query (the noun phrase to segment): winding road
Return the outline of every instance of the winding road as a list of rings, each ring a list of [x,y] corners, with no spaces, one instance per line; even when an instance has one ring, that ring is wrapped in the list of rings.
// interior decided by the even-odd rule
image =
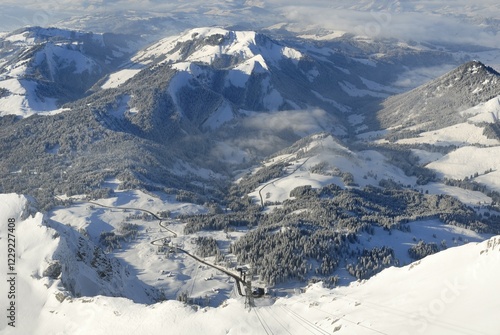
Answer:
[[[88,201],[88,203],[101,207],[110,209],[133,210],[140,211],[149,214],[158,221],[158,225],[163,229],[167,230],[173,236],[168,236],[156,239],[150,242],[153,246],[163,246],[165,245],[164,241],[174,237],[174,238],[178,237],[177,233],[173,231],[164,225],[164,220],[151,211],[139,208],[127,207],[123,207],[109,206],[105,205],[92,201]],[[208,266],[224,273],[235,280],[236,285],[238,292],[240,296],[245,296],[242,292],[240,284],[246,285],[247,283],[238,275],[224,268],[211,263],[179,247],[173,247],[179,252],[181,252],[185,254],[196,261],[200,263]]]
[[[260,199],[261,204],[261,208],[264,208],[264,203],[262,195],[262,190],[267,187],[267,186],[276,182],[286,177],[288,177],[292,175],[304,165],[311,157],[308,157],[291,172],[287,174],[277,178],[267,183],[262,187],[260,188],[258,192]]]

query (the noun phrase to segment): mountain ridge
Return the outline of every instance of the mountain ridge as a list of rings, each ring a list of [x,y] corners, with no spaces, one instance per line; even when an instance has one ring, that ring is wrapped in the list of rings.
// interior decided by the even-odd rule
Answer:
[[[108,85],[98,76],[92,80],[96,82],[84,98],[64,104],[58,114],[11,122],[9,118],[2,118],[7,126],[3,129],[8,159],[3,163],[6,176],[20,170],[25,185],[33,185],[21,189],[15,180],[5,181],[3,189],[25,193],[34,188],[40,194],[40,184],[58,182],[69,194],[97,188],[107,179],[119,176],[128,187],[140,185],[153,189],[185,187],[199,191],[201,183],[211,183],[209,175],[228,180],[231,170],[247,166],[292,144],[303,136],[322,131],[332,132],[342,138],[349,138],[350,129],[364,124],[363,117],[353,110],[367,104],[380,102],[386,95],[373,82],[362,79],[366,72],[384,72],[389,62],[366,63],[329,49],[306,45],[299,49],[287,46],[286,41],[277,41],[254,32],[239,32],[218,28],[199,28],[175,37],[171,37],[157,43],[131,57],[131,61],[113,73],[107,72],[108,80],[117,80]],[[18,158],[15,153],[22,144],[22,137],[8,135],[21,129],[20,134],[31,134],[32,139],[27,150],[34,153],[31,157]],[[33,178],[29,171],[44,171],[50,166],[48,181],[26,182]],[[78,173],[75,163],[92,156],[85,174]],[[41,83],[51,83],[51,72],[41,71]],[[99,170],[95,182],[82,176]],[[60,129],[72,129],[63,136],[57,135]],[[183,182],[187,176],[197,181],[192,183]],[[350,64],[350,71],[337,64]],[[113,162],[112,155],[123,158]],[[2,102],[13,94],[7,92]],[[48,30],[47,34],[60,32]]]
[[[470,61],[462,65],[442,76],[409,92],[389,98],[383,104],[383,108],[376,114],[381,128],[410,129],[414,131],[429,131],[464,121],[460,112],[489,100],[500,94],[500,73],[478,61]],[[433,111],[439,111],[438,115]]]
[[[126,35],[96,34],[51,28],[29,27],[20,29],[4,36],[0,40],[0,87],[5,91],[0,100],[0,111],[1,115],[16,114],[20,116],[27,116],[37,113],[58,110],[64,103],[77,100],[85,96],[88,90],[104,75],[115,70],[118,65],[122,63],[135,46]]]
[[[442,54],[399,46],[379,56],[372,53],[383,49],[382,45],[348,45],[350,36],[342,36],[341,41],[309,42],[276,38],[251,31],[211,28],[196,28],[165,39],[135,53],[113,54],[118,49],[106,48],[90,34],[68,39],[65,31],[39,31],[41,42],[30,46],[30,30],[10,39],[23,58],[3,57],[15,66],[5,69],[3,81],[33,82],[33,93],[48,97],[40,87],[58,82],[68,73],[76,77],[95,68],[99,71],[66,104],[54,103],[59,109],[33,114],[0,116],[1,191],[32,195],[41,214],[20,223],[22,236],[39,229],[47,246],[29,263],[33,287],[46,287],[36,301],[46,301],[52,312],[44,321],[64,320],[65,310],[79,322],[81,310],[73,302],[91,303],[91,307],[113,303],[112,319],[123,314],[121,304],[141,310],[139,303],[148,303],[148,310],[168,308],[189,311],[174,301],[153,303],[164,298],[202,306],[206,313],[218,313],[227,307],[242,311],[228,277],[203,266],[213,263],[232,272],[248,267],[247,279],[260,288],[265,287],[279,298],[262,297],[257,303],[279,305],[308,295],[282,298],[298,289],[322,290],[303,306],[313,308],[322,295],[345,292],[380,298],[368,288],[386,284],[434,260],[442,250],[451,260],[451,246],[485,240],[500,232],[500,189],[498,175],[500,139],[494,138],[499,111],[498,73],[479,62],[467,62],[445,75],[400,95],[394,81],[414,59],[436,61]],[[364,301],[346,306],[333,299],[322,307],[349,311],[349,320],[364,308]],[[348,333],[354,329],[335,316],[335,320],[315,318],[328,330]],[[0,92],[0,104],[15,95],[13,84]],[[22,202],[14,195],[6,195],[7,207],[17,210]],[[183,250],[207,259],[202,265],[187,257]],[[329,287],[353,285],[331,291],[313,284],[319,281]],[[397,299],[404,297],[406,282],[398,286]],[[496,249],[488,247],[480,256],[490,257]],[[368,130],[379,130],[380,137],[373,140]],[[396,326],[388,323],[375,326],[390,330]],[[381,106],[385,107],[377,116],[368,113]],[[28,255],[23,243],[22,266]],[[144,213],[162,218],[161,224]],[[371,328],[373,322],[358,321]],[[426,298],[411,300],[429,303]]]

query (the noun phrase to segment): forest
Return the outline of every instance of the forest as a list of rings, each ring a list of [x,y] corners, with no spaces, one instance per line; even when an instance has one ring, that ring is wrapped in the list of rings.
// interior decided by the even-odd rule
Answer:
[[[230,251],[236,255],[240,263],[250,265],[263,281],[271,285],[293,280],[330,280],[335,270],[340,266],[345,267],[350,274],[359,279],[366,279],[387,267],[399,265],[399,260],[395,258],[393,250],[387,247],[367,250],[358,242],[358,234],[364,233],[374,235],[376,227],[381,227],[389,234],[394,230],[411,231],[409,222],[437,219],[445,223],[483,233],[500,233],[499,218],[496,214],[485,216],[479,214],[453,197],[445,195],[429,195],[412,189],[391,187],[387,188],[370,186],[363,188],[343,189],[334,184],[318,189],[301,185],[290,192],[290,198],[271,211],[262,212],[259,205],[240,195],[248,190],[248,185],[254,185],[254,178],[263,181],[279,175],[278,168],[267,167],[260,170],[258,174],[248,175],[239,183],[232,186],[227,206],[233,210],[226,213],[215,213],[182,217],[187,223],[184,233],[189,234],[202,230],[219,230],[230,231],[241,228],[252,229],[232,245]],[[440,250],[435,243],[421,242],[408,249],[409,256],[417,260]]]

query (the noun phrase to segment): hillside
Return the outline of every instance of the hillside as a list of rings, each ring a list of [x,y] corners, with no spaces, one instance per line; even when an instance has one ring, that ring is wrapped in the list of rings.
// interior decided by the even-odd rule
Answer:
[[[464,64],[444,75],[411,91],[388,98],[382,104],[383,108],[375,114],[382,130],[357,134],[358,139],[382,150],[389,148],[403,148],[412,152],[414,164],[426,169],[435,175],[436,179],[448,185],[474,191],[479,191],[492,198],[494,204],[499,201],[498,193],[500,189],[497,180],[497,159],[500,142],[498,126],[498,118],[500,87],[498,83],[499,74],[491,68],[477,61]],[[435,185],[422,188],[431,192]],[[480,205],[484,201],[479,201],[475,203]]]
[[[326,131],[343,138],[349,137],[353,127],[364,128],[363,117],[352,110],[362,105],[378,103],[391,92],[390,83],[403,68],[391,60],[401,54],[387,55],[378,62],[359,61],[359,49],[355,56],[335,50],[336,46],[275,39],[262,33],[215,28],[199,28],[159,41],[133,55],[129,54],[134,45],[126,36],[83,33],[57,29],[28,28],[3,36],[5,50],[11,50],[2,56],[4,89],[0,93],[0,104],[5,103],[5,112],[0,121],[1,153],[6,159],[1,162],[2,191],[35,195],[43,209],[55,204],[53,195],[91,193],[106,194],[110,191],[101,187],[107,178],[117,178],[123,182],[122,188],[165,189],[170,193],[185,190],[201,194],[206,187],[214,191],[201,197],[203,202],[221,198],[220,187],[233,178],[232,171],[247,167],[311,134]],[[410,57],[436,60],[443,54],[426,50],[410,49],[403,46],[400,51]],[[439,62],[449,62],[447,55]],[[411,67],[412,61],[401,61]],[[22,119],[14,116],[32,116]]]
[[[428,83],[409,92],[389,98],[382,105],[382,109],[376,114],[381,129],[392,129],[396,132],[415,132],[430,131],[449,126],[465,121],[462,112],[481,103],[484,103],[500,94],[500,87],[499,74],[493,69],[477,61],[473,61],[464,64],[452,71]]]
[[[6,34],[0,38],[0,115],[12,115],[27,116],[37,113],[47,113],[57,111],[65,103],[82,98],[97,81],[115,69],[117,65],[124,61],[134,49],[135,45],[131,40],[132,36],[112,34],[94,34],[54,28],[28,27]]]
[[[101,296],[71,297],[61,285],[63,278],[57,276],[49,277],[46,269],[56,256],[58,247],[64,240],[71,241],[73,237],[69,235],[54,236],[56,227],[45,227],[41,213],[29,218],[23,209],[27,203],[25,199],[16,195],[2,195],[2,223],[9,217],[16,218],[19,241],[19,272],[33,273],[18,283],[18,321],[29,317],[33,322],[18,322],[19,328],[5,328],[5,320],[0,324],[0,328],[6,334],[17,334],[21,332],[33,334],[63,333],[82,334],[91,332],[98,334],[115,334],[128,333],[131,327],[140,327],[142,332],[151,333],[162,331],[166,328],[175,333],[192,334],[203,331],[208,334],[218,334],[222,332],[237,333],[243,332],[255,334],[266,332],[294,334],[305,331],[316,333],[336,332],[340,334],[370,334],[374,332],[416,334],[424,332],[428,334],[494,334],[500,325],[494,315],[499,306],[494,300],[486,298],[499,289],[496,270],[499,257],[499,237],[493,237],[481,243],[472,243],[444,251],[402,268],[388,269],[369,280],[334,289],[327,289],[318,284],[309,286],[303,294],[287,297],[257,299],[257,306],[250,311],[246,310],[241,298],[232,298],[223,303],[223,308],[207,307],[197,310],[176,301],[167,301],[151,305],[134,304],[131,300],[121,298]],[[474,306],[475,312],[470,315],[470,306]],[[85,282],[81,277],[76,280],[81,284]]]

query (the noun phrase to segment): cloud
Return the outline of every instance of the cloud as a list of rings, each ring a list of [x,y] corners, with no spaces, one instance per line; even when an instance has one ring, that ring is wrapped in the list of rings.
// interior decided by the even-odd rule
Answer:
[[[323,110],[319,109],[313,109],[309,110],[298,110],[266,112],[256,112],[240,120],[239,124],[233,127],[220,129],[218,135],[222,138],[226,139],[223,145],[217,147],[212,154],[216,157],[227,157],[224,159],[240,159],[243,157],[248,160],[257,157],[261,158],[267,156],[292,144],[296,141],[305,136],[315,133],[325,131],[331,131],[336,125],[335,118],[331,116]]]
[[[498,28],[500,24],[494,17],[490,20],[481,17],[467,16],[459,10],[452,14],[445,12],[440,13],[433,11],[431,6],[428,10],[414,11],[404,11],[399,7],[399,11],[381,10],[360,10],[356,9],[311,7],[290,5],[280,9],[290,22],[307,25],[312,25],[329,29],[345,31],[361,36],[367,36],[373,38],[395,38],[405,40],[425,41],[472,44],[494,47],[500,47],[498,36]],[[496,8],[496,13],[500,14],[500,8]]]
[[[475,44],[491,47],[500,47],[498,32],[500,28],[500,4],[495,0],[482,0],[472,2],[468,0],[420,1],[373,0],[311,0],[306,2],[295,0],[229,0],[223,1],[205,0],[182,1],[136,0],[2,0],[2,11],[0,19],[4,26],[45,25],[53,24],[65,17],[96,12],[115,12],[128,9],[145,11],[183,14],[187,21],[192,16],[192,24],[216,25],[221,24],[233,24],[265,27],[276,23],[291,22],[301,26],[314,26],[345,31],[374,38],[381,37],[388,37],[406,40],[429,41]],[[224,21],[217,13],[225,13]]]
[[[257,113],[247,118],[242,121],[242,127],[252,131],[266,131],[268,130],[278,132],[289,130],[299,135],[304,136],[317,132],[327,130],[331,130],[331,127],[324,126],[331,124],[332,119],[324,110],[318,109],[314,109],[312,110],[303,110],[277,111],[270,113]]]

